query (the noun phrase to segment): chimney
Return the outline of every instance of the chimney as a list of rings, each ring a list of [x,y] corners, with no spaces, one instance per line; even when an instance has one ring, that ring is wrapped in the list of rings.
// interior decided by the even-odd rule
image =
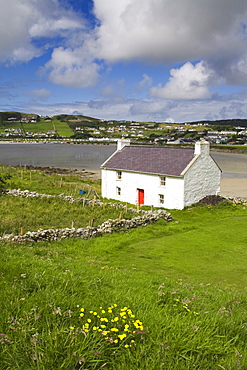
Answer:
[[[196,141],[194,154],[197,155],[208,156],[209,154],[210,149],[210,145],[208,141],[202,140],[197,142]]]
[[[120,138],[117,142],[117,150],[119,151],[125,146],[130,146],[130,141],[131,140],[127,139],[122,138],[121,140]]]

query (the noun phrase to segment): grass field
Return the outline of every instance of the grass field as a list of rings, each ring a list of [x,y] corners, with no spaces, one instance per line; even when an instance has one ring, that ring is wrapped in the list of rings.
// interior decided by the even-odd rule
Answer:
[[[35,133],[46,132],[55,130],[56,131],[58,135],[63,135],[66,137],[73,135],[73,129],[72,131],[66,122],[62,122],[56,119],[54,119],[50,122],[44,120],[40,120],[40,122],[30,123],[9,122],[5,122],[5,126],[0,128],[0,133],[5,131],[3,130],[10,128],[18,129],[16,128],[24,129],[26,133],[27,132],[31,132]]]
[[[247,236],[246,230],[247,214],[245,207],[225,202],[214,207],[203,205],[188,208],[182,211],[171,211],[174,220],[168,224],[162,220],[153,225],[123,233],[109,235],[89,240],[71,239],[55,242],[43,242],[25,245],[16,245],[0,243],[1,257],[0,343],[2,347],[0,354],[0,369],[53,369],[110,369],[115,370],[148,369],[204,369],[247,369],[247,306],[246,289],[247,279],[246,264],[247,252],[246,248]],[[24,207],[9,208],[9,215],[19,214]],[[3,195],[0,199],[8,207],[12,200]],[[18,177],[19,181],[28,181]]]

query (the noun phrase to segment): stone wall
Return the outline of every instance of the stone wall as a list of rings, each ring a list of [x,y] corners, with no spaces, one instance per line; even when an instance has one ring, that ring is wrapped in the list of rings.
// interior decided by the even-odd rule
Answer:
[[[49,241],[61,240],[67,238],[79,238],[86,239],[101,236],[105,234],[110,234],[114,232],[126,231],[135,228],[144,226],[153,223],[162,218],[168,222],[172,220],[171,214],[163,209],[151,211],[140,210],[138,216],[134,217],[131,219],[116,219],[114,220],[110,219],[96,227],[92,227],[88,226],[80,228],[49,229],[45,230],[40,229],[36,232],[28,232],[23,235],[15,235],[11,234],[0,237],[0,241],[11,242],[23,244],[28,242]],[[81,202],[85,205],[92,206],[101,206],[105,204],[112,206],[112,207],[125,208],[125,205],[121,203],[104,203],[96,199],[75,198],[71,196],[65,196],[61,193],[58,197],[65,201],[72,202]],[[56,196],[44,194],[40,194],[36,192],[31,192],[27,190],[22,191],[19,189],[7,189],[2,192],[10,196],[17,196],[31,198],[37,197],[42,198],[55,198]],[[133,208],[128,208],[128,211],[137,212],[137,209]]]
[[[244,205],[247,206],[247,198],[239,197],[230,197],[226,198],[226,199],[233,203],[238,204]]]
[[[15,236],[11,234],[0,237],[0,241],[11,242],[17,243],[24,244],[28,242],[49,241],[53,241],[60,240],[67,238],[77,238],[88,239],[94,237],[102,236],[104,234],[110,234],[114,232],[126,231],[131,229],[140,227],[148,225],[153,223],[162,218],[168,222],[172,220],[170,213],[164,210],[160,210],[150,211],[143,211],[143,214],[140,216],[136,216],[129,220],[125,219],[116,219],[114,220],[110,219],[106,221],[100,225],[96,227],[91,227],[89,226],[81,228],[74,228],[52,229],[43,230],[41,229],[36,232],[28,232],[23,235],[19,235]]]
[[[122,203],[118,202],[112,202],[106,203],[96,199],[89,199],[82,197],[76,198],[72,196],[65,196],[64,193],[61,194],[57,196],[55,195],[41,194],[37,192],[32,192],[28,190],[23,191],[19,189],[4,189],[6,190],[2,190],[2,194],[4,194],[15,197],[36,198],[36,197],[41,198],[57,198],[63,200],[63,201],[72,203],[77,202],[81,203],[86,206],[101,206],[106,205],[117,208],[123,208],[127,207]],[[128,206],[128,211],[137,212],[137,208],[129,208]],[[146,211],[140,210],[138,212],[142,213]]]

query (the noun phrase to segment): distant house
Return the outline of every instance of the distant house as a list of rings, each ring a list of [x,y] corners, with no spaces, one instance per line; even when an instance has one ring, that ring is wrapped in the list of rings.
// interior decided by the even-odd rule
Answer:
[[[209,153],[209,143],[205,141],[196,142],[195,148],[164,147],[142,146],[131,146],[129,140],[119,140],[117,150],[112,156],[103,163],[101,167],[102,175],[102,196],[133,204],[150,205],[172,209],[181,209],[194,203],[209,195],[216,195],[220,193],[220,185],[221,171]]]

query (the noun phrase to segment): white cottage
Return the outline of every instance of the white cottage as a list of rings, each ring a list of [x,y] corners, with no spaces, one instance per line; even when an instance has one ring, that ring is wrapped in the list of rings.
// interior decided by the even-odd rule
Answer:
[[[165,146],[143,146],[135,145],[131,146],[129,140],[119,140],[117,150],[113,155],[104,162],[101,167],[102,175],[102,197],[109,198],[133,204],[148,205],[170,209],[181,209],[194,203],[209,195],[218,195],[220,192],[220,185],[221,171],[209,153],[209,143],[205,141],[196,142],[195,148],[185,148]]]

